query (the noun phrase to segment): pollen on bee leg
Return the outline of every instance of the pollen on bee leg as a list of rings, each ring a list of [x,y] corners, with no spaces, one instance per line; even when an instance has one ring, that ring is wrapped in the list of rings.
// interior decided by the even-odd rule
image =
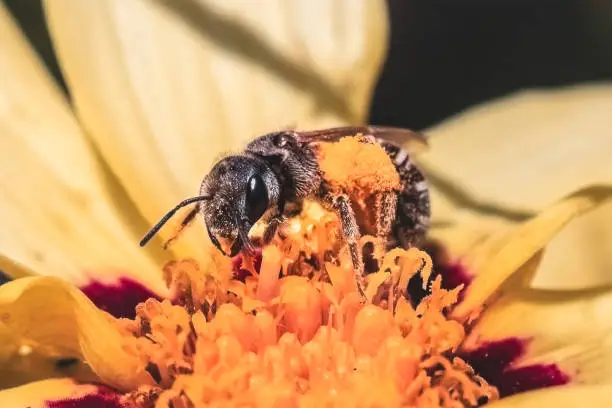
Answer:
[[[319,165],[326,179],[346,191],[350,190],[361,191],[366,195],[382,191],[387,191],[400,188],[400,179],[393,163],[383,148],[379,144],[363,143],[360,135],[353,137],[346,137],[335,143],[328,143],[321,146],[319,153]]]

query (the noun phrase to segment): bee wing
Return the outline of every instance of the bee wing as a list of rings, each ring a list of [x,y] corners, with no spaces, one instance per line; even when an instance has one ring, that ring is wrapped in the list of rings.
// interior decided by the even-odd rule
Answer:
[[[344,127],[339,127],[308,131],[295,131],[298,141],[302,143],[333,142],[347,136],[351,136],[360,133],[364,135],[380,138],[398,146],[405,148],[411,151],[415,150],[420,151],[427,149],[427,139],[425,135],[419,132],[408,129],[391,127],[375,126],[348,126]]]

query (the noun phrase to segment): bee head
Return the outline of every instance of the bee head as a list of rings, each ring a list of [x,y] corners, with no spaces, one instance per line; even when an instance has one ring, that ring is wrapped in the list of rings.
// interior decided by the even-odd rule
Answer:
[[[227,256],[234,256],[243,248],[249,251],[253,251],[253,246],[248,236],[250,229],[267,211],[277,203],[280,192],[278,179],[269,167],[262,159],[248,155],[227,156],[217,163],[203,181],[201,188],[201,195],[210,196],[209,200],[202,202],[202,209],[209,236],[214,245]]]

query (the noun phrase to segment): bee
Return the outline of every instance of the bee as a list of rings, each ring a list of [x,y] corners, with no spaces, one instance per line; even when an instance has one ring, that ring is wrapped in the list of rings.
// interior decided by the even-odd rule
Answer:
[[[307,131],[284,130],[266,134],[250,141],[242,153],[225,157],[216,163],[202,181],[199,195],[183,201],[165,215],[141,240],[140,245],[144,246],[179,209],[191,204],[196,204],[182,221],[177,233],[166,244],[173,240],[199,213],[203,216],[208,234],[212,242],[224,255],[233,257],[241,251],[253,252],[254,246],[249,237],[249,231],[258,220],[266,221],[263,243],[268,244],[288,216],[290,208],[297,208],[304,199],[314,199],[338,214],[343,237],[347,243],[360,293],[364,295],[365,279],[362,253],[358,244],[363,228],[375,229],[375,235],[385,240],[389,246],[398,245],[405,247],[417,245],[428,229],[430,221],[430,204],[428,184],[424,175],[413,162],[408,151],[400,146],[414,144],[427,145],[424,136],[411,130],[387,127],[366,126],[362,127],[344,127]],[[353,136],[352,151],[347,153],[334,148],[345,141]]]

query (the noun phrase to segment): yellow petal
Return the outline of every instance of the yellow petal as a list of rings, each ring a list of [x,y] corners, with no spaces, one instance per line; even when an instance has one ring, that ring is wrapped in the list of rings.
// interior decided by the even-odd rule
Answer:
[[[517,211],[538,212],[551,202],[586,184],[598,183],[612,178],[612,165],[607,159],[607,152],[612,151],[612,141],[607,131],[612,125],[612,117],[608,115],[612,100],[612,84],[600,84],[572,87],[549,91],[527,91],[482,104],[456,116],[427,131],[430,148],[418,158],[424,165],[453,183],[474,198],[504,205]]]
[[[383,59],[387,35],[385,1],[377,0],[287,2],[282,0],[261,2],[108,0],[92,1],[45,1],[50,30],[80,118],[92,139],[146,219],[151,225],[180,200],[197,193],[201,180],[220,153],[242,146],[246,140],[262,133],[289,126],[323,126],[364,121],[374,82]],[[190,228],[174,246],[174,251],[192,256],[203,252],[201,243],[209,241],[201,228]],[[170,226],[161,231],[161,237],[167,239],[175,230]]]
[[[569,387],[557,387],[520,394],[507,398],[502,399],[491,404],[487,404],[487,408],[546,408],[550,407],[559,408],[580,408],[584,407],[593,408],[608,408],[612,399],[612,387],[608,386],[573,386]]]
[[[577,290],[595,288],[612,284],[612,256],[612,203],[607,203],[587,214],[569,225],[552,240],[547,247],[546,254],[532,283],[533,288],[564,290]],[[576,274],[575,270],[582,270],[581,274]]]
[[[570,293],[525,289],[506,294],[497,301],[485,312],[474,331],[474,338],[469,341],[483,341],[514,337],[529,339],[526,353],[521,359],[520,364],[545,363],[555,363],[564,371],[570,374],[573,382],[596,384],[601,383],[612,383],[612,322],[609,314],[612,309],[612,289],[584,291]]]
[[[467,290],[464,300],[454,311],[455,316],[464,316],[487,301],[499,288],[506,280],[538,252],[545,247],[560,230],[573,219],[603,204],[612,198],[612,186],[602,185],[585,188],[574,193],[550,207],[534,218],[500,235],[493,235],[472,250],[465,260],[471,270],[475,271],[478,275]]]
[[[123,390],[132,389],[141,384],[151,382],[150,378],[136,357],[123,350],[122,335],[110,317],[98,309],[78,290],[67,283],[55,277],[30,277],[15,280],[0,287],[0,322],[10,329],[15,335],[24,339],[38,349],[53,354],[78,358],[86,362],[97,376],[106,384]]]
[[[430,138],[430,150],[416,158],[430,176],[432,188],[432,210],[435,223],[448,223],[469,224],[476,218],[494,218],[516,223],[541,211],[545,206],[576,189],[589,184],[607,182],[612,179],[612,162],[607,159],[612,146],[609,130],[612,126],[612,84],[604,83],[573,87],[551,91],[526,91],[477,106],[427,131]],[[562,231],[551,243],[533,284],[537,288],[576,289],[587,288],[612,283],[612,258],[605,255],[612,250],[612,230],[604,226],[612,224],[612,204],[600,207]],[[587,270],[578,276],[572,271],[581,265]],[[581,251],[569,250],[581,246]]]
[[[499,234],[509,230],[512,224],[499,219],[487,218],[476,219],[454,225],[446,225],[432,228],[429,232],[429,236],[432,240],[443,244],[445,249],[450,257],[454,260],[462,259],[476,247],[491,237],[492,234]]]
[[[3,45],[0,49],[0,124],[2,159],[0,163],[0,188],[2,192],[0,203],[0,269],[13,276],[34,273],[63,276],[79,284],[92,274],[103,272],[109,277],[128,273],[158,290],[163,290],[161,274],[146,254],[137,247],[136,239],[122,222],[113,203],[120,199],[118,194],[108,190],[105,176],[62,95],[43,68],[4,7],[0,3],[0,35]]]
[[[45,354],[24,344],[8,327],[0,323],[0,389],[21,385],[30,382],[50,378],[66,377],[75,378],[81,381],[94,381],[96,378],[85,365],[77,361],[72,362],[69,364],[60,364],[60,357]]]
[[[85,395],[96,393],[98,387],[91,385],[84,385],[78,384],[69,379],[53,379],[49,380],[35,382],[25,385],[0,391],[0,406],[4,408],[43,408],[47,406],[46,401],[51,401],[60,399],[84,397]]]

